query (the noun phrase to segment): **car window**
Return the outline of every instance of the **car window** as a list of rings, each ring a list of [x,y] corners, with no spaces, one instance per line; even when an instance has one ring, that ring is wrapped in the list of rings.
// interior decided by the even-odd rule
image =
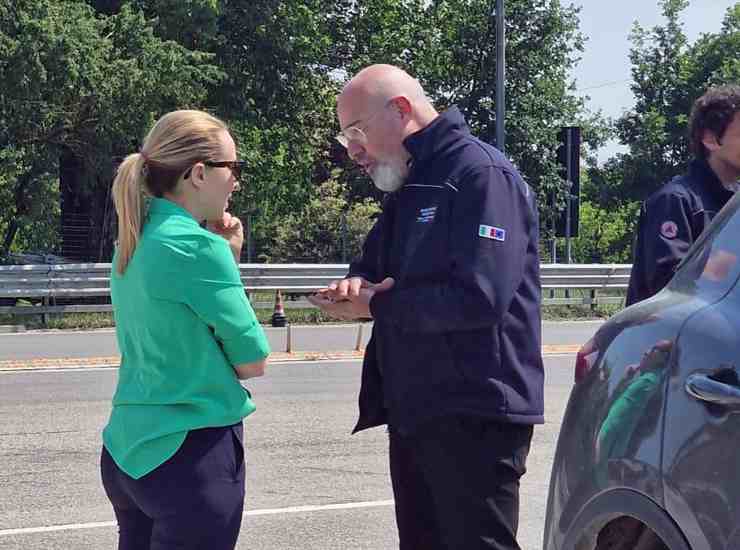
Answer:
[[[740,194],[736,194],[716,217],[692,248],[689,254],[679,267],[676,275],[669,285],[670,290],[691,294],[700,294],[708,300],[719,299],[732,287],[740,274]]]

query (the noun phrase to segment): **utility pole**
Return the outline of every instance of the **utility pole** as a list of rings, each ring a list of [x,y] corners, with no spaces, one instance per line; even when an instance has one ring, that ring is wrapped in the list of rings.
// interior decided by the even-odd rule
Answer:
[[[572,263],[572,245],[571,241],[572,235],[572,200],[573,180],[574,176],[572,172],[572,134],[568,132],[566,135],[566,177],[567,199],[566,204],[566,263]]]
[[[505,153],[505,31],[504,0],[495,0],[496,20],[496,128],[496,147],[503,153]]]

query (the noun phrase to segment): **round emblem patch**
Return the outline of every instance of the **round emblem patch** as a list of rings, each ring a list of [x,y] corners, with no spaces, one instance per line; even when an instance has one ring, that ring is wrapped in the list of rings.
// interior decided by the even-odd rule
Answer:
[[[661,225],[660,232],[662,236],[668,239],[673,239],[677,237],[678,233],[678,227],[676,223],[672,221],[666,221]]]

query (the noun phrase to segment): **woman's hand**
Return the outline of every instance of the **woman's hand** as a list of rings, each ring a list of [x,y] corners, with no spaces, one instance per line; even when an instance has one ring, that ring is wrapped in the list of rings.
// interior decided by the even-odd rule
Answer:
[[[225,211],[221,220],[209,220],[207,223],[207,229],[214,233],[219,235],[226,239],[231,249],[237,264],[239,263],[244,239],[243,227],[240,219]]]

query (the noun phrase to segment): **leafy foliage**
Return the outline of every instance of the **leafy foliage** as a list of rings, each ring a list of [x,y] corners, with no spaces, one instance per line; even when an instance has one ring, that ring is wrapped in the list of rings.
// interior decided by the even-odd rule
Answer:
[[[685,170],[691,156],[688,139],[688,121],[693,102],[712,85],[740,82],[740,4],[730,8],[726,14],[722,30],[715,34],[705,34],[693,44],[688,43],[679,19],[680,13],[688,4],[687,0],[662,0],[663,13],[667,20],[666,24],[648,30],[635,23],[631,37],[633,45],[630,56],[633,80],[632,89],[636,99],[636,106],[617,121],[616,126],[620,141],[629,147],[629,151],[612,159],[601,169],[592,167],[590,175],[599,189],[598,203],[604,206],[619,204],[626,200],[642,200],[659,186]]]
[[[84,2],[58,2],[51,0],[1,0],[0,10],[0,142],[3,157],[14,157],[14,162],[0,164],[1,195],[13,197],[0,212],[0,224],[5,230],[0,253],[11,251],[16,235],[22,235],[18,245],[39,239],[31,235],[43,229],[42,220],[49,220],[47,213],[54,210],[53,204],[39,205],[58,198],[59,189],[45,195],[51,181],[58,177],[63,159],[75,159],[80,200],[95,201],[100,194],[106,200],[116,158],[137,148],[139,141],[157,115],[172,109],[201,104],[208,90],[220,80],[222,73],[210,60],[211,56],[156,37],[142,13],[126,5],[115,15],[100,17]],[[44,242],[54,243],[53,235],[48,235]]]
[[[136,149],[151,123],[168,110],[191,107],[209,110],[227,120],[248,163],[243,191],[231,203],[236,214],[251,219],[250,243],[255,259],[337,261],[343,258],[340,227],[345,217],[349,228],[343,254],[350,257],[377,210],[381,195],[331,138],[338,131],[333,102],[345,79],[363,66],[381,62],[398,64],[417,77],[440,110],[456,103],[463,110],[475,135],[494,142],[496,105],[495,2],[488,0],[99,0],[0,0],[0,223],[0,254],[31,247],[52,251],[60,244],[60,200],[71,196],[92,214],[90,238],[106,261],[112,239],[109,189],[117,159]],[[583,220],[594,225],[592,238],[613,244],[582,248],[584,257],[618,257],[632,203],[682,168],[688,158],[685,131],[690,104],[709,84],[737,81],[740,75],[740,6],[729,9],[721,32],[703,36],[689,45],[677,19],[686,0],[661,0],[668,24],[647,30],[635,25],[631,58],[637,105],[615,125],[629,152],[598,167],[592,158]],[[602,144],[611,130],[600,116],[586,111],[568,76],[585,44],[578,30],[578,9],[555,0],[507,0],[507,152],[539,194],[544,228],[565,198],[555,159],[558,131],[562,125],[580,125],[589,149]]]
[[[362,242],[372,226],[373,219],[380,209],[374,201],[367,199],[349,204],[340,183],[335,180],[328,180],[316,188],[316,193],[300,211],[288,215],[275,225],[275,236],[274,243],[269,255],[263,259],[276,262],[341,263],[349,261],[360,253]]]
[[[630,263],[632,254],[632,241],[637,222],[640,206],[640,202],[627,202],[614,209],[602,208],[588,201],[584,201],[581,205],[580,233],[573,243],[573,255],[576,263]]]

